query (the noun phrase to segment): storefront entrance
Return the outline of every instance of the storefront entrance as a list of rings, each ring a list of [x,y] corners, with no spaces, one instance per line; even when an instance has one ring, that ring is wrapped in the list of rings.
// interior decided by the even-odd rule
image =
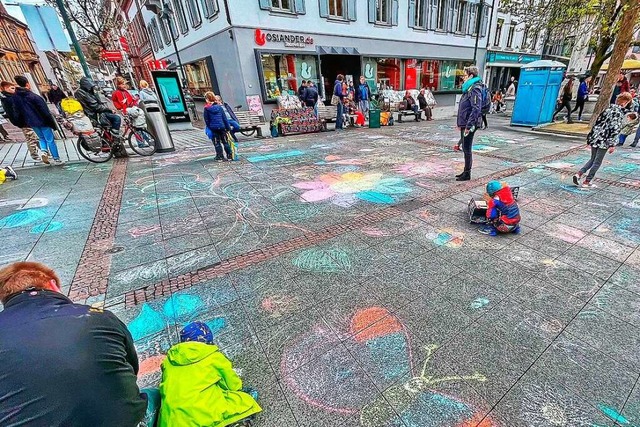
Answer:
[[[489,87],[491,91],[500,90],[506,91],[506,90],[510,84],[511,77],[515,77],[516,80],[519,80],[520,72],[520,67],[500,67],[492,66],[491,71],[489,83]]]
[[[321,73],[324,79],[323,83],[326,102],[329,102],[333,93],[334,84],[337,76],[339,74],[346,76],[347,80],[351,79],[355,85],[359,80],[361,73],[361,57],[356,55],[320,55],[321,65]]]

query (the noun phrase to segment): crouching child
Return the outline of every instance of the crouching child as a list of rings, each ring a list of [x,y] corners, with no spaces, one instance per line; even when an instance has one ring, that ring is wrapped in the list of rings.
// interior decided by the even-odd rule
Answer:
[[[487,202],[487,215],[488,224],[480,229],[479,232],[494,236],[500,233],[513,233],[518,234],[521,230],[519,224],[521,219],[518,205],[514,197],[511,189],[507,184],[496,181],[490,181],[486,187],[486,191],[485,198]]]
[[[173,346],[167,353],[167,357],[162,363],[162,381],[160,385],[161,403],[158,427],[193,426],[222,427],[227,426],[250,426],[254,415],[262,410],[252,395],[258,396],[254,391],[252,394],[242,391],[242,381],[233,368],[232,364],[213,342],[213,334],[209,327],[201,322],[193,322],[185,327],[180,334],[180,343]]]

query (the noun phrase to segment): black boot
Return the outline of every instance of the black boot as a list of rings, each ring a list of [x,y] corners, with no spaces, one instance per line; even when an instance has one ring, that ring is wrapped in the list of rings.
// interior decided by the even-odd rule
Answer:
[[[471,175],[470,171],[464,171],[461,175],[457,176],[456,177],[456,181],[468,181],[471,179]]]

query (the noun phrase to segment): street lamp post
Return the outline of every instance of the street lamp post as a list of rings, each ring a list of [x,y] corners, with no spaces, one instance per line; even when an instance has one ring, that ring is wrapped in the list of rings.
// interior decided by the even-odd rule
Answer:
[[[178,48],[176,41],[177,36],[175,35],[171,21],[171,16],[173,12],[170,8],[167,1],[163,1],[162,18],[166,20],[167,24],[173,44],[174,49],[177,59],[178,65],[181,75],[182,73],[181,82],[184,90],[186,84],[186,78],[184,70]]]

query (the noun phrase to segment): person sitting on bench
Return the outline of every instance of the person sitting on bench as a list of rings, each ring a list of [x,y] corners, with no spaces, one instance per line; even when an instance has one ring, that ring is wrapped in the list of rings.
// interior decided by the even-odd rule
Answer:
[[[480,233],[494,236],[500,233],[513,233],[517,234],[521,231],[519,224],[521,219],[518,205],[514,197],[511,189],[506,183],[502,183],[498,181],[490,181],[486,187],[486,193],[484,197],[487,202],[487,214],[488,224],[478,230]]]
[[[192,322],[183,328],[180,334],[180,343],[171,347],[167,354],[167,358],[162,362],[162,381],[160,385],[161,405],[158,427],[189,426],[209,426],[213,427],[234,426],[250,426],[253,416],[262,411],[256,400],[257,392],[242,388],[242,381],[234,369],[230,360],[213,343],[213,332],[204,322]]]
[[[403,99],[404,107],[405,110],[412,110],[414,113],[415,117],[415,121],[419,121],[421,118],[421,113],[418,105],[414,99],[409,91],[406,91]]]

